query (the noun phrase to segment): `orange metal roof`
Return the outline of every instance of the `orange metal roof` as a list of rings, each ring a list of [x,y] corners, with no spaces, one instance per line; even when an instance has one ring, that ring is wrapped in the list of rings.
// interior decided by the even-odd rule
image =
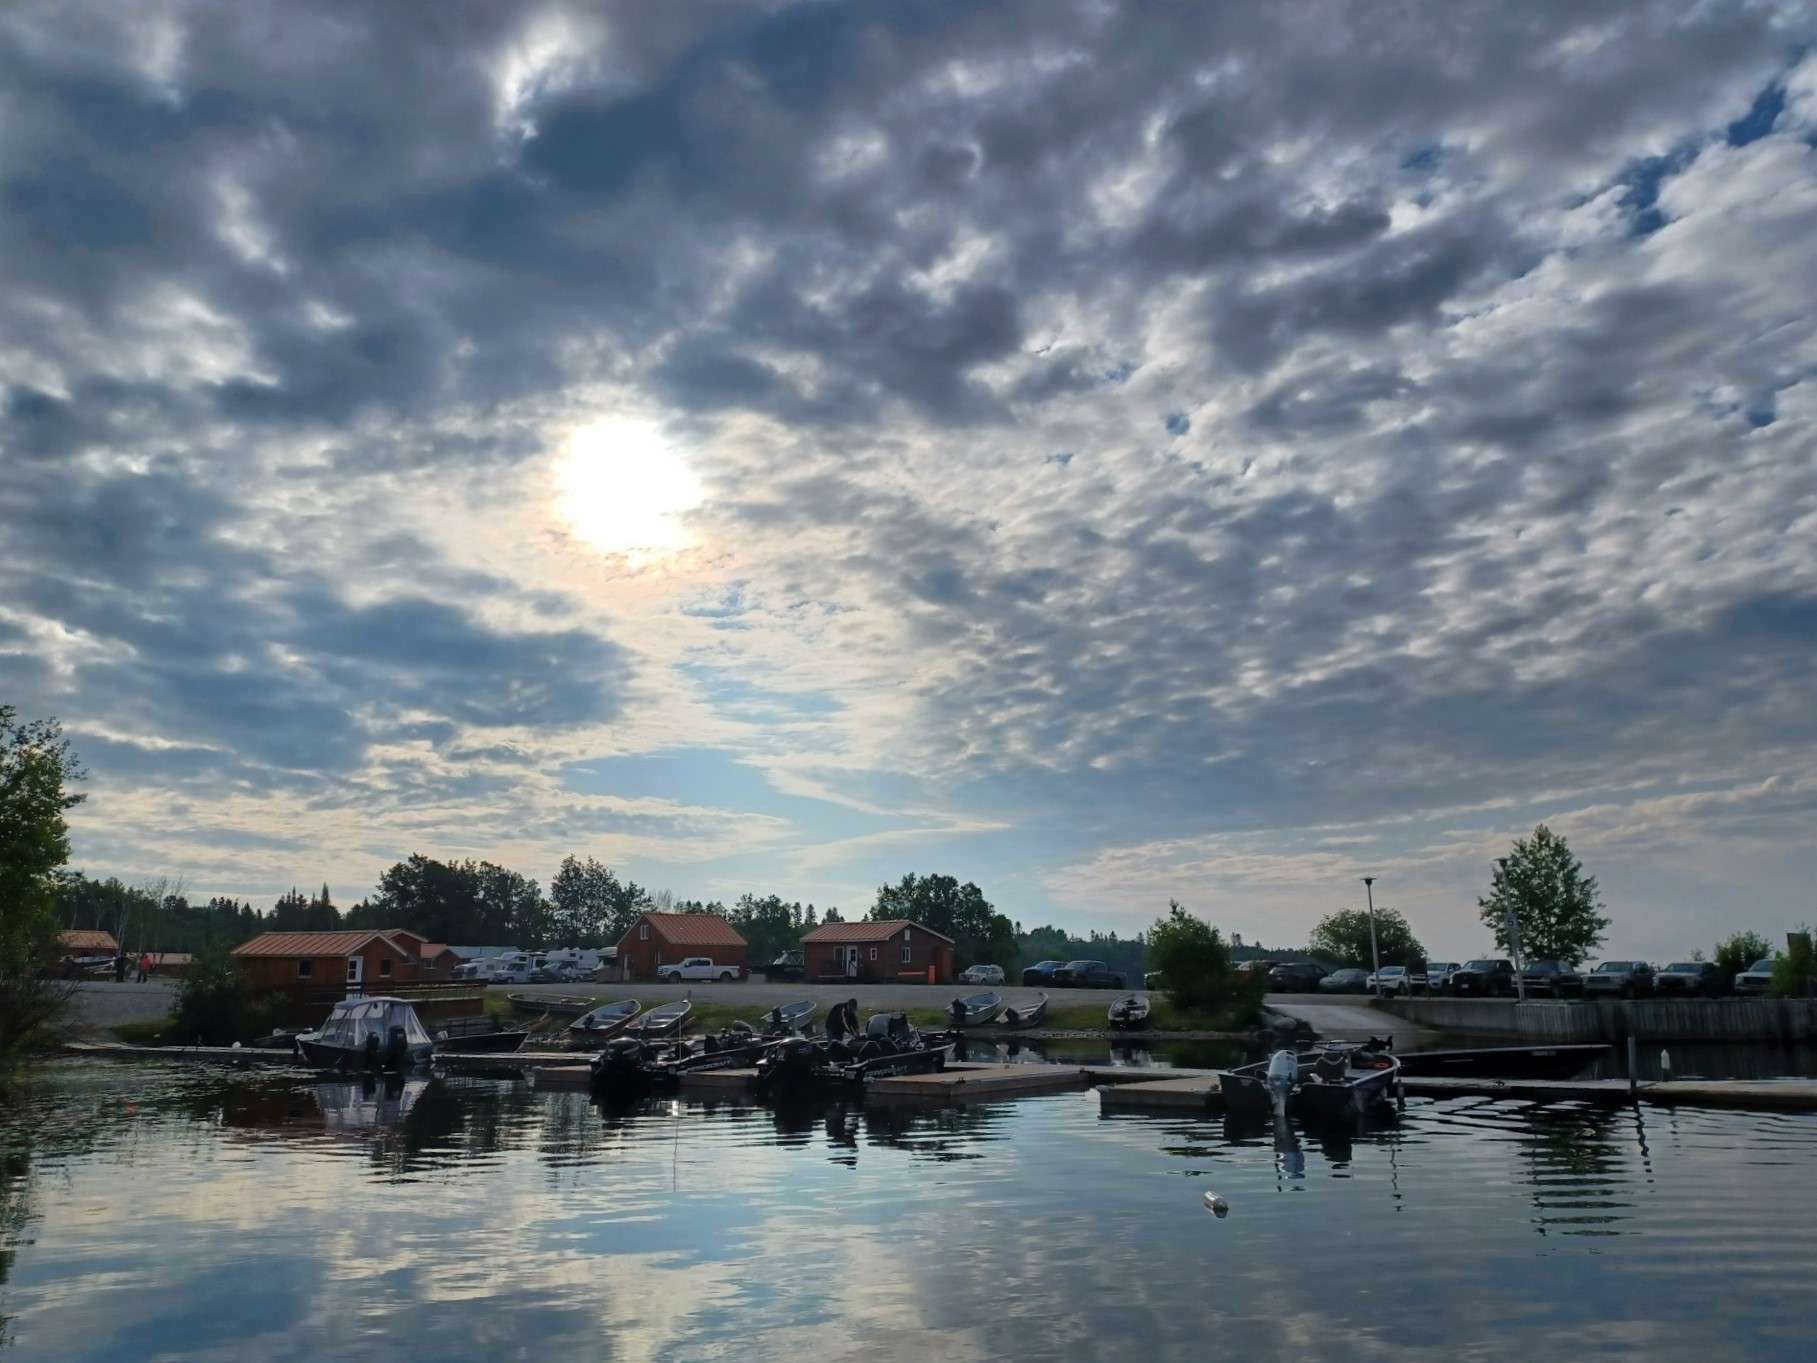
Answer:
[[[650,912],[641,915],[620,940],[620,945],[634,941],[637,923],[647,921],[668,944],[675,946],[746,946],[746,940],[721,916],[710,914],[677,914]]]
[[[802,942],[876,942],[886,940],[906,928],[912,928],[951,944],[953,939],[937,931],[909,920],[878,920],[874,921],[824,923],[802,936]]]
[[[69,930],[60,934],[61,945],[68,950],[103,950],[113,952],[118,952],[118,943],[111,933],[104,930]]]
[[[388,946],[406,956],[410,954],[383,931],[362,929],[327,932],[266,932],[234,948],[231,954],[243,957],[322,957],[351,955],[374,938],[384,940]]]

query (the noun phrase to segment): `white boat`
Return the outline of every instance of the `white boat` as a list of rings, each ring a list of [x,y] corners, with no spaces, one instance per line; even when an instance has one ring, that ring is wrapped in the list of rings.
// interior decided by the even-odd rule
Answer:
[[[294,1039],[301,1054],[310,1064],[333,1069],[404,1069],[430,1062],[435,1045],[409,1002],[396,997],[363,997],[347,998],[334,1005],[326,1022],[314,1032],[301,1034]]]
[[[953,1026],[959,1028],[980,1026],[994,1021],[1003,1011],[1004,1003],[1000,994],[988,991],[954,999],[948,1010]]]

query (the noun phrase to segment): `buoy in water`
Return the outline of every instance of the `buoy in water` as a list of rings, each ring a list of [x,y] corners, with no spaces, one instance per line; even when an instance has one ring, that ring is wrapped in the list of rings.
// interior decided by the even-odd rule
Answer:
[[[1219,1218],[1226,1217],[1229,1209],[1226,1200],[1220,1195],[1212,1191],[1207,1191],[1204,1195],[1204,1202],[1208,1210]]]

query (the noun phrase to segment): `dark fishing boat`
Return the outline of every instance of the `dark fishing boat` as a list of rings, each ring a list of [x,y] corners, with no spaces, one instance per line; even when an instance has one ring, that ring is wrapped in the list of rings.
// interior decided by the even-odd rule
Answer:
[[[1393,1102],[1401,1069],[1387,1042],[1373,1039],[1361,1047],[1340,1041],[1326,1042],[1312,1052],[1277,1051],[1270,1059],[1219,1073],[1220,1093],[1227,1110],[1233,1115],[1263,1118],[1280,1108],[1305,1121],[1349,1119]]]
[[[885,1077],[943,1071],[953,1048],[953,1033],[922,1034],[915,1029],[904,1013],[874,1015],[867,1021],[864,1037],[816,1043],[800,1036],[769,1044],[757,1064],[759,1090],[773,1092],[828,1086],[858,1086]]]
[[[691,1017],[692,1009],[691,1000],[681,999],[653,1008],[631,1022],[624,1030],[626,1035],[633,1035],[643,1040],[677,1036],[685,1027]]]
[[[1048,1006],[1048,995],[1043,992],[1035,1003],[1006,1006],[1000,1018],[1002,1025],[1007,1028],[1024,1029],[1039,1026],[1045,1019]]]
[[[486,1015],[438,1020],[433,1038],[437,1054],[486,1054],[515,1052],[521,1048],[529,1033],[525,1027],[500,1028]]]
[[[590,1063],[591,1083],[597,1093],[623,1097],[642,1091],[676,1087],[684,1074],[754,1066],[772,1040],[762,1037],[747,1024],[737,1023],[724,1030],[687,1043],[650,1041],[631,1036],[614,1037]]]
[[[359,997],[344,999],[334,1005],[327,1020],[318,1030],[298,1035],[295,1040],[298,1051],[308,1063],[325,1068],[345,1070],[403,1070],[430,1062],[435,1046],[410,1003],[395,997]]]
[[[953,999],[948,1011],[954,1029],[982,1026],[994,1021],[1004,1010],[1004,1001],[998,993],[986,991]]]
[[[564,997],[521,994],[512,994],[508,996],[514,1011],[522,1014],[578,1017],[594,1008],[595,1000],[589,997]]]
[[[578,1044],[605,1041],[622,1033],[641,1012],[641,1003],[636,1000],[623,1000],[606,1004],[584,1013],[568,1026],[569,1038]]]
[[[1132,1030],[1145,1028],[1149,1025],[1151,1008],[1148,998],[1137,994],[1132,994],[1117,1000],[1110,1005],[1107,1011],[1108,1024],[1115,1030]]]

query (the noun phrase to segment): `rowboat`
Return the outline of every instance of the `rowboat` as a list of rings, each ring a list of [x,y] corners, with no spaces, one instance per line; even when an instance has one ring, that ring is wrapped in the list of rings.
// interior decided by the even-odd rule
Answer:
[[[593,1009],[595,1000],[590,997],[566,997],[520,994],[510,994],[508,998],[515,1012],[532,1015],[572,1016],[577,1017]]]
[[[954,999],[948,1010],[954,1028],[982,1026],[995,1020],[1004,1009],[1003,997],[994,992],[986,991]]]
[[[1031,1028],[1039,1025],[1045,1020],[1048,1004],[1048,996],[1044,991],[1035,1002],[1030,1004],[1012,1005],[1005,1008],[1000,1019],[1002,1025],[1008,1028],[1022,1029]]]
[[[648,1011],[624,1028],[625,1032],[646,1040],[655,1038],[676,1036],[686,1025],[692,1013],[692,1001],[681,999],[660,1006]]]
[[[811,1031],[817,1005],[809,999],[792,1003],[779,1005],[760,1018],[760,1030],[769,1035],[782,1035],[794,1033],[805,1034]]]
[[[1107,1019],[1112,1029],[1125,1030],[1147,1028],[1150,1020],[1150,1002],[1143,995],[1131,994],[1112,1003],[1107,1010]]]
[[[636,1000],[621,1000],[603,1005],[586,1012],[569,1025],[568,1031],[571,1039],[580,1043],[605,1040],[620,1034],[639,1014],[642,1005]]]
[[[1312,1052],[1277,1051],[1270,1059],[1219,1073],[1220,1093],[1228,1111],[1234,1115],[1265,1117],[1279,1106],[1306,1121],[1351,1118],[1392,1102],[1398,1086],[1401,1067],[1386,1043],[1373,1040],[1360,1047],[1341,1041],[1326,1042]]]
[[[435,1046],[411,1004],[395,997],[362,996],[338,1001],[319,1030],[298,1035],[294,1041],[303,1058],[312,1065],[334,1069],[401,1070],[430,1062]]]
[[[528,1028],[519,1027],[514,1028],[478,1027],[456,1028],[444,1023],[434,1036],[437,1054],[490,1054],[515,1052],[520,1049],[529,1034]]]

